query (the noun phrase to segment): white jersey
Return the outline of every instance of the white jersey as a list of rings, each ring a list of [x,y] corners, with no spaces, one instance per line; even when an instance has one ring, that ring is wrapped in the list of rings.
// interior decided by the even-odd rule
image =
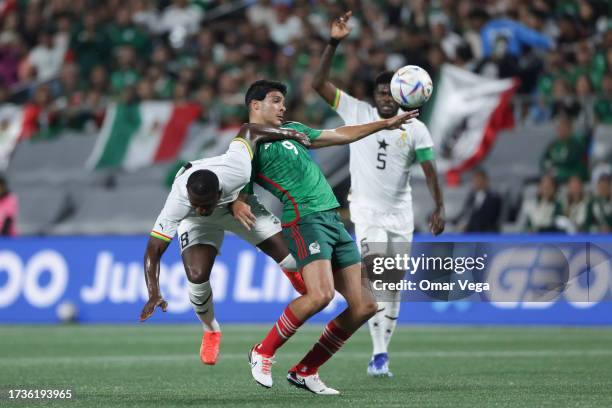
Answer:
[[[413,222],[411,190],[409,183],[411,165],[417,162],[417,150],[433,148],[433,142],[428,130],[422,122],[413,118],[409,123],[403,125],[403,129],[383,130],[350,144],[350,159],[351,191],[349,197],[352,209],[351,216],[354,223],[371,222],[365,214],[382,213],[397,217],[399,215],[409,223],[407,230],[411,231]],[[334,107],[347,126],[368,123],[381,119],[376,108],[368,103],[359,100],[339,90]]]
[[[199,217],[189,202],[187,191],[187,180],[192,173],[199,170],[210,170],[218,177],[221,194],[218,206],[226,205],[236,200],[240,192],[249,181],[251,176],[251,167],[252,153],[246,142],[239,139],[234,139],[225,154],[218,156],[190,162],[192,166],[184,171],[179,171],[174,181],[170,192],[150,234],[165,241],[169,241],[175,236],[180,222],[189,217]]]

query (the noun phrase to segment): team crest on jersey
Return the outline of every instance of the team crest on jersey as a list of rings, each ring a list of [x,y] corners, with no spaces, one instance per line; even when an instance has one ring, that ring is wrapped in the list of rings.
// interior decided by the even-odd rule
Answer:
[[[310,254],[312,255],[320,253],[320,246],[317,241],[310,243],[309,248]]]
[[[407,143],[407,140],[408,136],[406,131],[403,131],[401,134],[400,139],[399,137],[396,141],[396,146],[402,148],[400,147],[404,147]]]

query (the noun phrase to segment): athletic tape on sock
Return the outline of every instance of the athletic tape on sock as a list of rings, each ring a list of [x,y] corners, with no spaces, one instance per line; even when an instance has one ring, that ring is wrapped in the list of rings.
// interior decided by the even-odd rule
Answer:
[[[290,272],[295,272],[298,270],[296,261],[294,257],[290,254],[280,262],[279,261],[279,265],[281,268]]]

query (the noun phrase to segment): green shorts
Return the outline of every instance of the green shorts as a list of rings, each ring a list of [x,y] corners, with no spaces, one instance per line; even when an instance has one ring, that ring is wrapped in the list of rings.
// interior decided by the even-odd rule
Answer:
[[[360,255],[356,245],[352,238],[345,228],[336,210],[329,210],[305,215],[295,224],[283,227],[283,236],[288,245],[290,253],[296,258],[299,269],[315,260],[323,259],[330,260],[334,271],[361,262]]]

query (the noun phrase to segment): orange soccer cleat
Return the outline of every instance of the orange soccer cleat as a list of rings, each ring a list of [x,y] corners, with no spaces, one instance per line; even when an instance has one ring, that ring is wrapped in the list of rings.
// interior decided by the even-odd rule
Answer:
[[[306,287],[301,274],[299,271],[294,272],[283,269],[282,270],[283,272],[287,277],[296,291],[302,295],[306,294]]]
[[[207,365],[214,365],[216,364],[219,352],[221,336],[223,334],[220,332],[214,332],[206,331],[203,336],[200,351],[200,357],[202,362]]]

